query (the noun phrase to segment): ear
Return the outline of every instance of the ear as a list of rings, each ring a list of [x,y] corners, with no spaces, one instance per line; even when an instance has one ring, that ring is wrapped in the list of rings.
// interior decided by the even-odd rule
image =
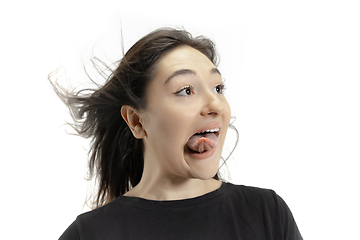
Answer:
[[[133,134],[135,138],[140,139],[142,139],[145,135],[145,131],[141,122],[141,119],[137,111],[132,107],[127,105],[123,105],[121,108],[121,115],[129,127]]]

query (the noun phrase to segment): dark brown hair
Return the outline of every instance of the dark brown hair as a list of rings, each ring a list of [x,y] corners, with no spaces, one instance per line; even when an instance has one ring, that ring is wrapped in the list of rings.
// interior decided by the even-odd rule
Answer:
[[[217,66],[217,55],[214,43],[210,40],[202,36],[193,38],[191,34],[184,30],[169,28],[163,28],[154,31],[142,38],[131,47],[119,62],[117,67],[106,80],[105,84],[97,89],[86,89],[70,92],[63,89],[56,83],[51,82],[57,94],[69,109],[74,122],[71,126],[75,129],[80,136],[91,139],[91,147],[89,151],[89,179],[96,177],[98,187],[95,199],[92,204],[95,208],[103,205],[122,195],[138,184],[141,179],[144,165],[142,140],[135,138],[120,113],[122,105],[129,105],[138,110],[146,108],[146,89],[152,78],[157,61],[168,51],[182,45],[187,45],[201,52]],[[219,179],[218,173],[213,178]]]

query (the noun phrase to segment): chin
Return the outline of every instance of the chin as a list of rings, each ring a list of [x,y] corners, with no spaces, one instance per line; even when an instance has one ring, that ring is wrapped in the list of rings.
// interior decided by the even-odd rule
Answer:
[[[211,179],[217,174],[218,170],[218,164],[217,166],[211,169],[207,168],[208,169],[197,169],[191,170],[190,175],[191,173],[192,178],[202,180],[209,180]]]
[[[217,152],[217,153],[206,159],[199,160],[185,155],[184,157],[186,164],[188,167],[188,176],[191,178],[203,180],[207,180],[211,179],[218,173],[221,155],[222,154]]]

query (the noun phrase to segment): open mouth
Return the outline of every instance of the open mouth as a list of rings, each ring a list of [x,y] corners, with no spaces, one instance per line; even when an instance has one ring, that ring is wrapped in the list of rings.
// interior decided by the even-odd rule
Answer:
[[[191,136],[188,141],[186,145],[190,152],[191,153],[201,154],[212,150],[217,145],[220,128],[213,128],[213,129],[209,129],[201,132],[198,132]]]

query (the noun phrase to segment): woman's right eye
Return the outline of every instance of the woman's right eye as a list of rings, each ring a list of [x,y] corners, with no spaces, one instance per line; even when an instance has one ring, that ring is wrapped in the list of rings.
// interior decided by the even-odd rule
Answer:
[[[185,87],[184,87],[175,93],[178,96],[189,96],[193,94],[194,92],[194,87],[192,86],[187,86]]]

